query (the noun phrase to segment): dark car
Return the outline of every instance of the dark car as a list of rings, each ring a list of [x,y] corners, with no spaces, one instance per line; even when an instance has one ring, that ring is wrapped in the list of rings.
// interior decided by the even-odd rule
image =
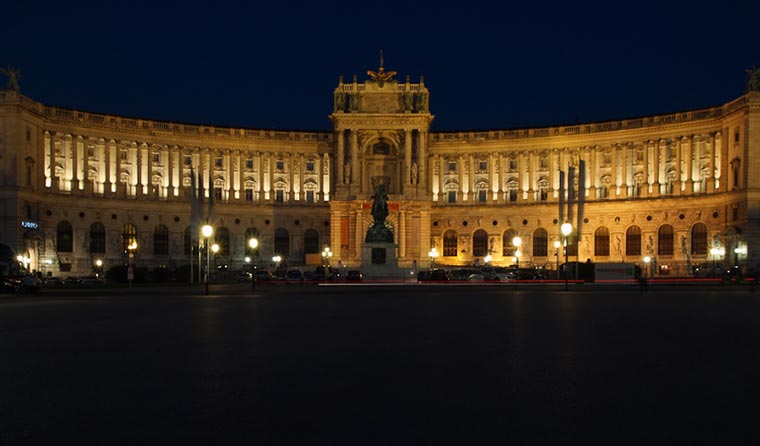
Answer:
[[[304,277],[303,272],[299,269],[294,268],[287,270],[286,277],[287,284],[288,283],[301,283],[304,281]]]
[[[449,281],[449,276],[446,270],[439,269],[435,269],[433,270],[422,270],[418,272],[418,276],[417,278],[418,282],[442,282]]]
[[[259,270],[256,270],[254,273],[255,280],[259,283],[267,283],[271,281],[272,277],[271,273],[267,270],[263,269]]]
[[[363,277],[362,273],[358,270],[348,270],[346,273],[345,280],[348,281],[360,281],[364,278]]]

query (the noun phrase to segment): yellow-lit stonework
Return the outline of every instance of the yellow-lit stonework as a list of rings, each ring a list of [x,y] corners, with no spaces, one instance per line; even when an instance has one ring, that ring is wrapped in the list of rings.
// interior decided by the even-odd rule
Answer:
[[[214,239],[222,246],[214,261],[240,270],[247,256],[264,265],[277,253],[290,265],[318,265],[325,245],[333,250],[332,265],[361,266],[362,244],[372,217],[369,210],[376,182],[388,184],[390,223],[393,228],[400,268],[428,267],[433,246],[440,254],[435,265],[482,264],[488,254],[495,265],[514,264],[513,236],[521,237],[519,264],[555,268],[559,230],[559,172],[585,161],[585,183],[575,186],[586,198],[579,242],[572,247],[572,260],[642,263],[643,256],[651,256],[656,274],[687,275],[694,265],[711,262],[755,268],[760,260],[760,154],[760,92],[751,92],[720,106],[671,114],[569,126],[468,132],[431,132],[430,94],[423,81],[397,80],[383,70],[365,81],[340,82],[334,92],[331,133],[229,128],[145,120],[59,108],[37,102],[12,89],[0,92],[0,196],[3,201],[0,242],[29,259],[29,268],[60,275],[90,275],[98,259],[107,267],[128,262],[127,241],[139,242],[133,259],[142,266],[175,268],[190,263],[190,248],[197,243],[196,229],[191,229],[191,173],[201,173],[204,194],[203,215],[215,229]],[[256,251],[245,246],[253,234],[261,241]],[[215,201],[207,217],[209,193]],[[709,253],[719,247],[725,255]]]

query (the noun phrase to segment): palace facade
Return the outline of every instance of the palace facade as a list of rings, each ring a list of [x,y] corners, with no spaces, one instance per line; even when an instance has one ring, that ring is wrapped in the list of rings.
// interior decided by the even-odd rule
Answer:
[[[241,270],[247,257],[262,265],[278,254],[290,265],[319,265],[323,248],[330,246],[333,262],[359,268],[365,234],[372,221],[370,210],[375,184],[386,183],[398,262],[401,268],[426,267],[432,262],[431,249],[436,247],[435,265],[468,265],[490,258],[492,264],[555,268],[562,254],[554,242],[560,240],[560,172],[585,167],[571,188],[586,199],[568,246],[571,260],[642,263],[645,256],[652,258],[652,274],[688,275],[694,265],[713,262],[757,268],[760,254],[760,92],[750,92],[724,105],[670,114],[578,125],[469,132],[431,132],[430,93],[423,82],[397,81],[381,70],[365,82],[340,80],[334,92],[331,132],[282,131],[183,124],[72,110],[38,103],[14,89],[0,91],[0,241],[27,259],[29,268],[55,275],[90,275],[100,259],[104,268],[127,263],[130,254],[139,266],[176,268],[190,263],[199,238],[192,216],[193,193],[200,190],[202,219],[214,228],[213,240],[221,247],[213,262]],[[247,245],[253,236],[261,242],[255,250]],[[522,239],[518,259],[513,237]]]

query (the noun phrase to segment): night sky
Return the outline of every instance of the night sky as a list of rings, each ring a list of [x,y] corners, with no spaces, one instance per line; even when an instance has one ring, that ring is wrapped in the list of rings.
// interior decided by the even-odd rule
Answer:
[[[20,69],[22,93],[45,104],[100,113],[177,122],[264,129],[331,130],[332,93],[341,74],[349,82],[355,73],[364,82],[367,70],[377,70],[382,48],[386,70],[396,70],[401,81],[409,74],[413,83],[423,76],[430,91],[433,131],[502,129],[610,120],[673,112],[722,104],[744,93],[747,69],[760,64],[760,1],[682,2],[615,1],[593,2],[455,2],[459,6],[441,6],[441,2],[397,2],[357,1],[331,2],[283,0],[264,5],[259,2],[78,2],[13,0],[2,7],[0,66]]]

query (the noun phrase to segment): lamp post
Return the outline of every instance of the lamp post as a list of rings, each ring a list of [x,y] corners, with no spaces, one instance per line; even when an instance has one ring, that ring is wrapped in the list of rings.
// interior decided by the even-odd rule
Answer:
[[[643,259],[645,266],[646,271],[645,272],[644,276],[647,278],[650,277],[649,269],[649,265],[651,261],[652,260],[650,256],[645,256]]]
[[[432,247],[428,255],[430,256],[431,260],[431,270],[435,269],[434,268],[435,259],[440,255],[435,247]]]
[[[556,264],[556,268],[557,276],[559,273],[559,260],[560,262],[559,253],[559,249],[561,245],[560,241],[559,240],[555,240],[554,244],[555,250]],[[559,278],[559,276],[556,277]]]
[[[331,251],[329,246],[325,246],[325,247],[322,252],[323,264],[324,272],[325,276],[325,280],[326,282],[329,276],[330,260],[330,259],[333,255],[333,252]]]
[[[209,281],[208,283],[209,275],[209,270],[210,258],[209,251],[210,247],[209,240],[213,233],[213,229],[211,225],[205,224],[201,229],[206,249],[206,267],[204,276],[205,288],[205,294],[208,295],[209,293]]]
[[[564,246],[565,262],[565,291],[568,291],[568,277],[569,273],[568,254],[568,242],[567,244],[568,237],[572,232],[572,225],[566,222],[561,225],[561,232],[563,236],[564,240],[563,244]]]
[[[103,263],[104,262],[100,259],[98,259],[95,261],[96,273],[96,278],[101,279],[101,274]]]
[[[138,247],[137,241],[133,241],[127,246],[128,254],[128,265],[127,276],[130,289],[134,278],[134,268],[133,264],[134,254]]]
[[[519,249],[521,245],[522,241],[522,240],[519,236],[516,236],[512,239],[512,243],[515,249],[515,253],[516,265],[519,270],[519,261],[521,254],[521,253]]]
[[[251,249],[251,253],[252,255],[254,250],[255,251],[258,246],[258,242],[257,238],[253,237],[255,238],[250,238],[248,241],[249,248]],[[252,274],[251,281],[252,286],[251,289],[255,291],[256,281],[256,274],[255,267],[253,267],[251,273]],[[251,259],[248,256],[247,259]]]
[[[209,270],[209,279],[211,279],[216,273],[218,269],[217,260],[216,261],[216,256],[220,249],[220,246],[215,243],[211,245],[211,250],[214,255],[215,262],[214,263],[215,269],[213,270]]]

